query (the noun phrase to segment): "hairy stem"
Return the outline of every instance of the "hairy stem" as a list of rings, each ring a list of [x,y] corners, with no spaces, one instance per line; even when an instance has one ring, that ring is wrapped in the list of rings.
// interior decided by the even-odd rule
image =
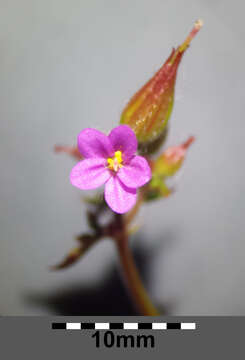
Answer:
[[[132,254],[129,247],[128,241],[128,237],[126,228],[125,224],[121,215],[117,215],[117,220],[118,230],[117,234],[115,238],[118,252],[122,268],[125,281],[132,299],[140,314],[146,316],[155,316],[159,315],[158,311],[154,307],[143,285],[133,259]]]

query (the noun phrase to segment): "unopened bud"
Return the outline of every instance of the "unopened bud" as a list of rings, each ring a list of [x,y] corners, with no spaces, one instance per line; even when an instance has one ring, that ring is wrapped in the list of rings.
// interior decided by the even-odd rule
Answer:
[[[187,149],[188,149],[195,139],[192,135],[191,137],[189,137],[187,141],[182,144],[178,146],[174,146],[170,147],[165,151],[157,158],[153,164],[153,174],[155,174],[159,176],[172,176],[178,171],[182,164],[185,158]]]

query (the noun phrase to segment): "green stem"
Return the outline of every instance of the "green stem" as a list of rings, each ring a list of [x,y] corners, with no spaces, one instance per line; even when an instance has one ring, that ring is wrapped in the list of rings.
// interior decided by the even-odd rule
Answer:
[[[138,272],[133,259],[128,243],[128,237],[125,226],[123,222],[123,219],[120,215],[120,230],[116,238],[116,243],[119,256],[122,267],[125,280],[127,286],[131,296],[137,308],[141,315],[148,316],[155,316],[159,315],[158,311],[154,307],[142,283]]]

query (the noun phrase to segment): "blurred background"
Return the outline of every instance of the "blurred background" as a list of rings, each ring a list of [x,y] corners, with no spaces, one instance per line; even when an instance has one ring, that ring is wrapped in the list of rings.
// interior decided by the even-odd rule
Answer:
[[[54,144],[75,144],[77,134],[85,127],[94,127],[106,132],[118,124],[121,111],[134,92],[149,79],[165,60],[173,47],[179,45],[185,38],[196,19],[203,18],[204,26],[184,56],[177,77],[175,102],[167,145],[174,145],[186,140],[189,135],[196,135],[196,141],[189,152],[181,174],[177,179],[178,191],[170,198],[150,204],[141,211],[138,222],[142,227],[140,232],[132,238],[131,243],[141,274],[155,304],[171,315],[245,315],[244,209],[245,176],[244,159],[244,83],[245,79],[244,8],[243,1],[213,0],[150,0],[89,0],[21,0],[1,0],[0,23],[0,130],[1,134],[0,151],[1,175],[0,200],[0,315],[115,315],[134,314],[119,276],[116,252],[112,242],[104,241],[93,249],[78,263],[65,271],[49,272],[49,266],[58,263],[75,244],[74,236],[87,229],[80,191],[69,184],[69,174],[74,162],[69,156],[53,154]]]

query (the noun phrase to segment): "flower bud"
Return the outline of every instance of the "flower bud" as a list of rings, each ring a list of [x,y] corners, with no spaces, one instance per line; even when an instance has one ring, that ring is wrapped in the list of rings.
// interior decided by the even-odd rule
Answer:
[[[174,92],[177,70],[183,55],[193,38],[202,26],[202,23],[199,19],[195,24],[192,30],[182,45],[180,45],[177,49],[173,49],[169,57],[160,69],[132,98],[122,113],[121,118],[121,123],[129,125],[134,131],[140,144],[147,144],[156,141],[163,133],[167,128],[168,121],[172,111],[174,99]]]
[[[176,146],[170,147],[159,156],[156,160],[152,160],[150,163],[152,171],[152,178],[149,184],[145,193],[145,200],[150,201],[169,196],[173,191],[166,181],[168,177],[172,176],[179,170],[182,165],[185,158],[187,149],[193,142],[195,140],[193,136],[190,136],[187,141],[180,145]]]
[[[193,136],[189,137],[187,141],[182,144],[178,146],[174,146],[167,148],[168,149],[162,153],[153,163],[153,174],[162,177],[167,177],[172,176],[178,171],[182,164],[185,158],[187,149],[188,149],[190,145],[194,142],[195,138]]]

